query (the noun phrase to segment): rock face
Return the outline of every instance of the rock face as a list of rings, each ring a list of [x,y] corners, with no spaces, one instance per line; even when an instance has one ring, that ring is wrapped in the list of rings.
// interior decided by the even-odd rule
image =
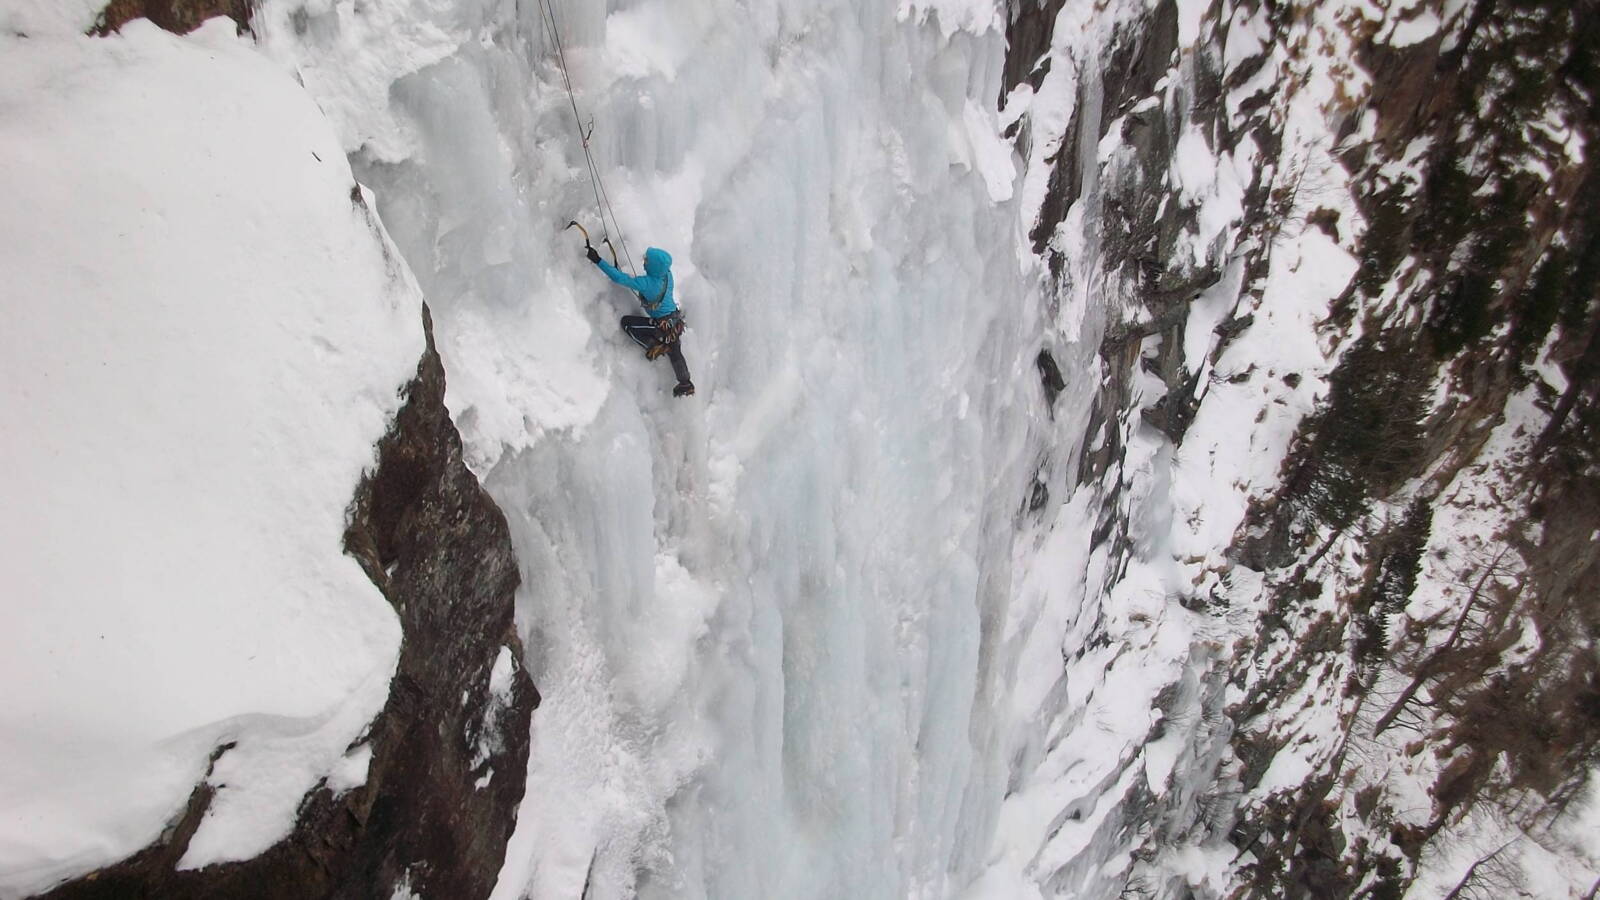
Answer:
[[[250,0],[111,0],[102,11],[93,33],[102,36],[117,31],[121,26],[134,19],[147,18],[163,29],[179,34],[186,34],[210,18],[224,16],[232,19],[241,33],[248,31],[251,8]]]
[[[336,796],[323,786],[304,798],[297,826],[289,837],[256,859],[186,872],[174,868],[203,817],[212,790],[202,782],[185,810],[160,841],[130,859],[59,887],[46,895],[51,898],[216,897],[305,898],[390,898],[401,886],[422,897],[486,897],[495,883],[525,788],[530,718],[540,698],[522,664],[522,646],[513,626],[513,593],[520,580],[504,517],[461,460],[461,441],[443,403],[445,379],[426,309],[427,349],[391,430],[378,444],[378,463],[356,490],[344,543],[400,615],[404,636],[388,702],[362,741],[372,748],[366,784]]]
[[[1591,150],[1600,133],[1591,98],[1599,87],[1595,3],[1479,2],[1433,37],[1401,48],[1363,41],[1360,62],[1372,75],[1371,136],[1343,153],[1367,227],[1360,243],[1360,270],[1334,312],[1336,322],[1360,332],[1330,375],[1328,400],[1305,425],[1279,495],[1256,506],[1234,552],[1239,561],[1281,575],[1271,589],[1272,629],[1293,629],[1311,583],[1331,587],[1340,605],[1317,626],[1331,645],[1272,665],[1272,680],[1303,678],[1329,658],[1346,657],[1343,745],[1295,796],[1261,797],[1233,837],[1257,857],[1247,873],[1258,891],[1286,884],[1311,893],[1399,895],[1417,873],[1424,851],[1476,816],[1500,819],[1509,845],[1538,845],[1584,788],[1600,746],[1600,709],[1592,647],[1600,616],[1590,601],[1600,581],[1600,556],[1577,537],[1597,533],[1595,415],[1600,307],[1596,306],[1599,174]],[[1250,774],[1267,764],[1288,728],[1258,688],[1242,706],[1237,748]],[[1407,816],[1406,784],[1360,776],[1351,755],[1407,772],[1433,800],[1425,816]],[[1486,861],[1443,882],[1469,894],[1516,880],[1514,859]],[[1320,561],[1343,546],[1357,548],[1341,564]]]
[[[1395,21],[1338,13],[1316,23],[1318,3],[1213,3],[1179,41],[1179,5],[1167,0],[1103,4],[1119,17],[1095,52],[1051,60],[1051,29],[1096,25],[1057,0],[1013,2],[1005,88],[1040,85],[1071,64],[1076,109],[1048,163],[1048,187],[1030,235],[1059,278],[1095,276],[1108,312],[1075,489],[1095,498],[1094,546],[1115,574],[1140,557],[1128,497],[1151,489],[1125,467],[1133,436],[1179,457],[1211,452],[1185,443],[1223,379],[1286,399],[1316,378],[1315,403],[1285,446],[1275,489],[1248,492],[1249,514],[1213,559],[1190,558],[1195,587],[1167,599],[1204,616],[1183,675],[1162,698],[1163,724],[1197,722],[1183,742],[1191,782],[1158,800],[1135,791],[1114,800],[1102,842],[1136,861],[1099,888],[1180,897],[1197,889],[1159,864],[1166,847],[1205,847],[1231,860],[1227,884],[1207,883],[1200,896],[1399,896],[1417,880],[1466,895],[1516,882],[1516,856],[1560,843],[1552,830],[1583,790],[1600,748],[1600,679],[1593,661],[1600,568],[1596,427],[1600,427],[1600,174],[1591,149],[1599,144],[1600,4],[1554,0],[1478,0],[1459,6],[1425,3]],[[1356,274],[1310,327],[1328,366],[1322,373],[1212,366],[1282,300],[1265,289],[1278,247],[1316,230],[1356,259]],[[1231,237],[1189,255],[1196,211],[1172,187],[1185,131],[1216,153],[1254,160]],[[1341,86],[1314,114],[1343,174],[1311,188],[1288,151],[1299,91],[1322,77]],[[1477,865],[1424,872],[1434,849],[1487,842]],[[1081,884],[1110,853],[1066,861],[1042,883]],[[1095,231],[1078,244],[1053,240],[1078,204]],[[1431,36],[1389,40],[1424,9],[1439,18]],[[1195,314],[1219,290],[1227,296],[1224,314]],[[1026,153],[1033,123],[1024,115],[1013,132]],[[1063,248],[1087,246],[1092,259],[1066,259]],[[1303,763],[1303,776],[1286,785],[1281,772]]]

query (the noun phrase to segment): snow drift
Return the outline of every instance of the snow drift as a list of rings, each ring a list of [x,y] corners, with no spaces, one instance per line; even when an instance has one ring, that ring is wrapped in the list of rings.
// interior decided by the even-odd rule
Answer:
[[[400,638],[393,610],[342,547],[345,509],[423,349],[418,292],[371,216],[333,131],[303,91],[222,20],[180,39],[139,21],[111,39],[88,39],[66,9],[10,5],[0,43],[0,260],[8,318],[0,337],[6,435],[0,443],[0,539],[8,578],[0,614],[0,757],[0,893],[9,896],[122,857],[153,840],[209,771],[217,793],[182,865],[252,857],[288,833],[301,797],[322,777],[344,787],[363,781],[364,755],[346,751],[384,701]]]

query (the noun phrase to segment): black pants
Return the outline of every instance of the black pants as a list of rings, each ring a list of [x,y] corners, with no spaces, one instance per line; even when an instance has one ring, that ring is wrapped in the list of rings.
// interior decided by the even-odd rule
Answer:
[[[621,327],[626,334],[647,351],[662,343],[662,335],[654,320],[646,316],[630,316],[622,316],[620,323]],[[681,341],[672,341],[667,348],[667,354],[679,383],[686,384],[691,381],[689,370],[681,349]]]

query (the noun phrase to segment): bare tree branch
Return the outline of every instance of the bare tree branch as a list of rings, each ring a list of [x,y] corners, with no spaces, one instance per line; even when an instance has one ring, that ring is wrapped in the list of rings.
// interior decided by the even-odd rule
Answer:
[[[1404,708],[1411,704],[1416,694],[1434,675],[1439,664],[1460,639],[1466,625],[1490,578],[1499,573],[1499,564],[1510,548],[1503,548],[1479,578],[1446,640],[1423,661],[1411,682],[1401,693],[1398,700],[1374,723],[1373,737],[1379,736],[1389,727]]]

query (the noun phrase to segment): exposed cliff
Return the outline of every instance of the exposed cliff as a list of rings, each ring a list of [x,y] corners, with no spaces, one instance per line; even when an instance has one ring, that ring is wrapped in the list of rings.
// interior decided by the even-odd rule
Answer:
[[[175,868],[205,814],[214,789],[208,781],[197,786],[185,811],[158,843],[129,859],[52,890],[46,897],[389,897],[403,887],[420,896],[483,897],[493,888],[524,790],[530,718],[539,697],[522,664],[522,646],[514,628],[512,595],[519,580],[504,517],[462,462],[460,440],[443,404],[445,377],[425,314],[429,346],[394,425],[378,446],[378,465],[355,491],[345,545],[394,606],[405,633],[387,704],[361,740],[371,748],[365,784],[339,793],[322,785],[304,799],[293,835],[255,859],[188,870]]]
[[[101,11],[93,33],[102,37],[115,32],[128,22],[141,18],[147,19],[165,30],[178,34],[185,34],[192,31],[211,18],[221,16],[231,19],[241,33],[248,31],[252,5],[251,0],[110,0]]]
[[[1158,894],[1383,896],[1471,887],[1566,859],[1563,816],[1583,794],[1597,756],[1594,583],[1597,574],[1594,439],[1597,301],[1594,171],[1595,4],[1484,2],[1383,9],[1284,4],[1111,3],[1096,15],[1030,2],[1013,9],[1007,97],[1070,90],[1077,96],[1066,124],[1017,120],[1021,147],[1050,169],[1033,236],[1068,298],[1091,291],[1106,320],[1044,337],[1047,348],[1098,338],[1100,380],[1087,433],[1070,493],[1087,511],[1064,522],[1091,530],[1086,606],[1062,644],[1065,686],[1101,646],[1136,647],[1145,631],[1185,636],[1147,737],[1108,768],[1090,847],[1036,873],[1041,882]],[[1128,589],[1161,591],[1176,610],[1129,610]],[[1238,184],[1193,189],[1201,165],[1237,174]],[[1053,712],[1069,731],[1094,718],[1094,702]],[[1092,867],[1118,847],[1131,856],[1113,877]],[[1219,453],[1257,457],[1254,465],[1218,464]]]
[[[1351,23],[1373,85],[1361,130],[1351,118],[1343,158],[1353,174],[1363,219],[1359,273],[1334,310],[1333,323],[1359,335],[1329,378],[1329,394],[1285,465],[1285,490],[1256,506],[1234,556],[1267,573],[1273,629],[1313,628],[1300,599],[1320,587],[1336,604],[1314,621],[1332,646],[1280,656],[1247,694],[1236,748],[1252,774],[1288,732],[1261,686],[1325,665],[1341,675],[1341,738],[1321,756],[1304,790],[1251,803],[1234,839],[1253,848],[1252,882],[1263,889],[1286,880],[1312,892],[1397,891],[1432,865],[1446,889],[1464,890],[1518,881],[1523,852],[1561,854],[1560,818],[1585,791],[1600,748],[1593,641],[1600,618],[1592,604],[1597,576],[1595,486],[1593,337],[1597,328],[1593,148],[1600,135],[1594,116],[1596,11],[1593,4],[1479,2],[1419,42],[1396,48],[1375,39],[1379,24]],[[1470,867],[1444,863],[1457,843]]]

